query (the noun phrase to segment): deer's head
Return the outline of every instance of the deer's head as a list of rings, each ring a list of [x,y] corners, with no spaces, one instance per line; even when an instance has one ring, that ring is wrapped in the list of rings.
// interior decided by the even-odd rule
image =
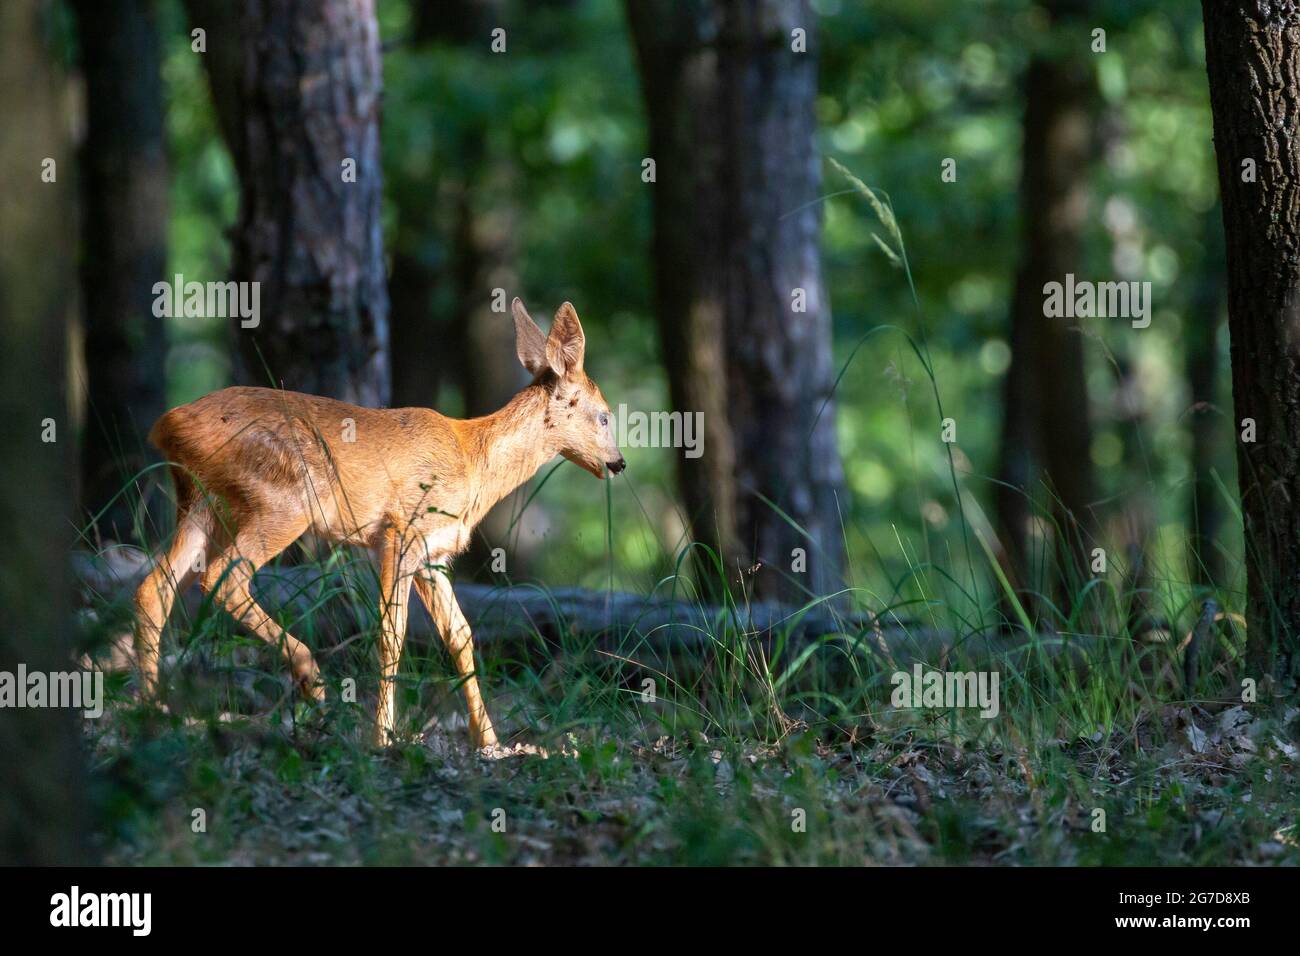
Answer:
[[[517,297],[512,304],[518,357],[526,370],[547,390],[548,400],[545,416],[546,437],[564,457],[602,479],[606,473],[618,474],[624,470],[625,462],[615,438],[609,407],[599,388],[584,372],[585,338],[577,313],[571,303],[566,302],[557,310],[549,335],[543,334]]]

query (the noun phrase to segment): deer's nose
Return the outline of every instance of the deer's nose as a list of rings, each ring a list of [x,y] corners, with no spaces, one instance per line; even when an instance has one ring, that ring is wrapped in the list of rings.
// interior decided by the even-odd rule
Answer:
[[[611,474],[618,474],[624,471],[626,465],[624,457],[620,455],[617,460],[605,463],[607,468]]]

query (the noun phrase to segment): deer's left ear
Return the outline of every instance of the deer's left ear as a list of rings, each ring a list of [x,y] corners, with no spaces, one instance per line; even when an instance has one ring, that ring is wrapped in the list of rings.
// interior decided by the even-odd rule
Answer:
[[[562,376],[576,374],[582,370],[585,353],[585,336],[576,312],[571,303],[565,302],[557,311],[546,344],[546,354],[547,362],[556,374]]]
[[[537,375],[547,364],[546,340],[544,335],[529,315],[520,299],[516,297],[511,304],[516,332],[516,349],[519,360],[530,375]]]

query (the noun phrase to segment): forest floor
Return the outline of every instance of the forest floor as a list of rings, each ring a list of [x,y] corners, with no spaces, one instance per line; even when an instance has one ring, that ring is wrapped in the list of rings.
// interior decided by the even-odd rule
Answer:
[[[440,730],[436,720],[382,752],[363,743],[363,725],[337,712],[297,705],[267,716],[202,719],[144,710],[127,699],[87,727],[104,821],[102,852],[114,864],[952,864],[1065,865],[1300,864],[1300,752],[1295,745],[1300,712],[1217,705],[1168,705],[1118,727],[1064,739],[1051,732],[1031,733],[1021,721],[997,738],[959,735],[948,718],[864,719],[852,726],[791,722],[770,740],[663,732],[662,722],[522,731],[511,745],[487,756],[466,747],[463,726]]]

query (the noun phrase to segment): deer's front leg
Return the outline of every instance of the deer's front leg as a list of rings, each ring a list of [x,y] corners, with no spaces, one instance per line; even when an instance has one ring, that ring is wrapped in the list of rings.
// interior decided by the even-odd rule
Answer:
[[[429,610],[452,658],[458,674],[462,681],[468,709],[468,718],[471,741],[478,748],[497,746],[498,742],[492,723],[485,706],[476,677],[471,630],[456,600],[450,579],[443,571],[434,569],[422,573],[416,577],[416,587]]]
[[[387,747],[395,726],[395,686],[407,624],[411,582],[414,569],[405,557],[400,538],[394,534],[386,540],[381,553],[380,568],[380,607],[381,631],[379,644],[380,658],[380,679],[374,738],[376,746]]]

